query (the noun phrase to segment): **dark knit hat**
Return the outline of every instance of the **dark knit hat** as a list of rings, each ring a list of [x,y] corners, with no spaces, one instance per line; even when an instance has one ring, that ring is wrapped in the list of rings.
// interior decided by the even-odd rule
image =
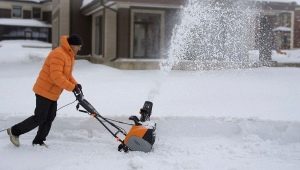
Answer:
[[[77,35],[72,35],[70,36],[69,36],[67,40],[70,46],[71,45],[82,45],[82,41],[80,37]]]

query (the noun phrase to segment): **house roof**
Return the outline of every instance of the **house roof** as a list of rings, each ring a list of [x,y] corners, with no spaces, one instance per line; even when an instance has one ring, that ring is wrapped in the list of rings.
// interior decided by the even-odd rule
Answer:
[[[90,4],[93,0],[83,0],[82,3],[81,8],[83,8]]]
[[[127,4],[131,6],[143,6],[143,5],[151,7],[156,7],[177,8],[183,5],[188,1],[186,0],[83,0],[82,3],[81,9],[84,15],[89,15],[98,9],[107,5],[108,4],[123,4],[123,3]],[[293,3],[298,3],[300,6],[300,0],[249,0],[264,3],[268,3],[268,2],[276,4],[283,4],[281,3],[287,4],[291,4],[290,7],[294,7]]]
[[[111,1],[112,2],[119,2],[136,3],[147,3],[160,4],[177,5],[182,5],[187,1],[185,0],[105,0],[99,1],[101,0],[83,0],[81,8],[84,8],[92,3],[96,3],[96,1],[98,1],[98,3],[102,4],[102,3]],[[270,2],[287,3],[291,3],[295,2],[300,5],[300,0],[255,0],[253,1],[262,2]],[[42,0],[22,0],[25,1],[44,1]]]
[[[13,26],[17,26],[34,27],[45,27],[50,28],[51,26],[51,25],[44,23],[44,22],[33,19],[23,19],[7,18],[0,18],[0,25]]]
[[[109,2],[109,1],[113,2],[117,2],[134,3],[145,3],[162,4],[176,5],[180,5],[184,4],[184,1],[186,0],[105,0],[107,1],[103,1],[103,3],[105,2]],[[98,0],[83,0],[81,8],[83,8],[90,4],[94,1],[100,1]]]
[[[110,6],[112,4],[127,4],[131,6],[144,6],[155,7],[177,8],[185,4],[185,0],[83,0],[81,8],[83,14],[88,15],[99,8],[106,6]]]
[[[116,2],[123,2],[138,3],[148,3],[159,4],[163,4],[178,5],[183,5],[185,2],[185,0],[113,0]]]

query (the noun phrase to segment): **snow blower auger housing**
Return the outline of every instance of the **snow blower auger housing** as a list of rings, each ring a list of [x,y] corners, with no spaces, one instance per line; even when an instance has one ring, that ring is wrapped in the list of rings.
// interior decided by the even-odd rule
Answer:
[[[135,116],[133,116],[129,117],[129,120],[134,120],[135,124],[130,130],[126,136],[124,143],[130,150],[137,151],[150,152],[155,141],[156,134],[155,133],[156,127],[156,123],[150,121],[150,118],[152,110],[153,103],[149,101],[145,101],[143,108],[140,109],[141,118],[140,120]]]
[[[140,119],[136,116],[130,116],[128,119],[134,121],[134,124],[127,123],[111,119],[106,118],[100,115],[96,109],[85,99],[83,94],[81,90],[79,92],[74,92],[75,97],[78,102],[76,109],[81,112],[87,113],[92,116],[99,121],[109,133],[117,139],[117,141],[121,143],[118,147],[118,151],[122,151],[126,152],[131,151],[135,151],[150,152],[155,141],[156,136],[155,132],[156,128],[156,123],[150,121],[151,112],[152,112],[153,103],[149,101],[145,101],[143,108],[140,109],[141,118]],[[114,123],[113,122],[124,124],[132,126],[128,133],[122,128]],[[125,137],[124,141],[118,136],[120,132]],[[107,126],[109,125],[117,131],[115,133]],[[81,105],[85,110],[78,109]]]

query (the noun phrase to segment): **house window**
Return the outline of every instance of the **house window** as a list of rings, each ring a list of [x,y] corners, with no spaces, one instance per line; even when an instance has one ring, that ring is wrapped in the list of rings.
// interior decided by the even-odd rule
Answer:
[[[274,32],[275,34],[275,42],[274,42],[278,48],[283,49],[287,49],[291,48],[292,42],[292,36],[291,32],[292,22],[292,14],[289,12],[281,12],[274,16],[274,29],[278,29]]]
[[[282,13],[281,12],[277,18],[277,22],[279,26],[291,27],[291,19],[292,21],[291,17],[291,13],[285,12]]]
[[[35,6],[32,10],[32,12],[33,18],[38,19],[42,18],[41,17],[41,8],[37,8]]]
[[[95,18],[95,54],[98,55],[103,55],[103,46],[102,42],[103,37],[102,36],[103,34],[102,21],[103,23],[102,16],[98,16],[96,17]]]
[[[22,16],[22,7],[20,6],[13,6],[12,11],[12,17],[15,18],[21,18]]]
[[[133,16],[132,14],[133,20],[132,27],[133,31],[132,44],[133,45],[132,52],[132,57],[135,58],[160,58],[160,51],[162,47],[163,42],[162,25],[163,21],[162,20],[163,17],[161,12],[155,12],[151,13],[151,11],[147,12],[141,11],[134,11]]]
[[[134,17],[134,57],[137,58],[155,58],[159,57],[160,41],[159,36],[160,38],[160,15],[158,14],[137,13],[136,13]]]

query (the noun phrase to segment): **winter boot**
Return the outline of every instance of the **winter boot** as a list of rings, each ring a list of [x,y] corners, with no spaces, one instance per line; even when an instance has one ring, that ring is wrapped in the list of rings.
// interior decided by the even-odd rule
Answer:
[[[35,146],[42,146],[46,148],[48,148],[48,145],[46,143],[42,142],[37,142],[39,143],[33,142],[32,141],[32,145]]]
[[[19,137],[12,134],[11,129],[10,127],[8,130],[7,128],[7,133],[10,137],[10,139],[11,143],[17,147],[19,147],[20,146]]]

